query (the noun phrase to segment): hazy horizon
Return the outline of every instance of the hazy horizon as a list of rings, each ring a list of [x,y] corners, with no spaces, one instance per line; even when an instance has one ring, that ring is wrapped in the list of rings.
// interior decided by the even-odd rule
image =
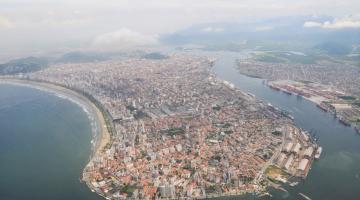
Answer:
[[[0,107],[0,199],[27,200],[170,199],[269,199],[360,200],[360,0],[149,0],[0,0]]]
[[[161,45],[159,38],[163,35],[175,33],[198,24],[219,23],[240,23],[262,21],[282,17],[307,16],[313,16],[314,20],[303,23],[304,27],[324,29],[360,28],[360,2],[355,0],[337,1],[312,1],[308,0],[299,2],[279,0],[244,1],[240,2],[232,0],[222,1],[218,0],[202,1],[177,0],[169,1],[161,0],[151,1],[100,1],[96,0],[86,1],[53,1],[35,0],[30,2],[21,0],[1,1],[0,12],[0,32],[2,36],[0,40],[3,49],[1,57],[8,55],[13,55],[30,53],[34,54],[55,51],[103,49],[122,49],[137,46]],[[223,27],[209,27],[203,29],[203,33],[218,33],[228,31]],[[325,21],[317,21],[316,16],[329,16],[333,20]],[[268,26],[258,26],[258,31],[272,29]]]

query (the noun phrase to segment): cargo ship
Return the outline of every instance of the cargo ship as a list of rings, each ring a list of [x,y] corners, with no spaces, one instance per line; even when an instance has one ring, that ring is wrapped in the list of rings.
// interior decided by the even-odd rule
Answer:
[[[351,125],[348,121],[343,118],[339,118],[339,122],[346,126],[351,126]]]
[[[288,95],[292,95],[292,92],[290,92],[286,90],[283,90],[281,91]]]
[[[280,91],[280,88],[277,87],[270,84],[268,86],[272,89],[278,91]]]
[[[315,105],[322,110],[326,112],[328,112],[328,108],[322,103]]]
[[[288,118],[292,120],[294,120],[294,117],[288,112],[284,110],[282,110],[280,111],[283,116]]]

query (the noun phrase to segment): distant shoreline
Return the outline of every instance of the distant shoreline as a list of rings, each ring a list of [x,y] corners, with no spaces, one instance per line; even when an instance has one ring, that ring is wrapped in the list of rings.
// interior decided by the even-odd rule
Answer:
[[[60,98],[64,98],[76,104],[82,108],[87,114],[92,123],[95,122],[95,126],[91,123],[92,132],[93,132],[92,141],[94,141],[92,144],[92,151],[90,157],[89,164],[94,157],[102,153],[102,151],[111,140],[111,136],[106,126],[106,122],[105,117],[95,103],[85,96],[71,89],[50,83],[47,83],[34,80],[28,80],[12,78],[0,78],[0,84],[7,84],[28,87],[40,90],[45,92],[52,93]],[[84,165],[84,170],[86,167]]]

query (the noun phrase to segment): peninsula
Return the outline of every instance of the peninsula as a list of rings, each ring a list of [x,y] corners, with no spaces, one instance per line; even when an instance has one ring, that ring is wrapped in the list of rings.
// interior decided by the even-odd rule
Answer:
[[[306,131],[297,128],[287,114],[269,104],[256,100],[253,95],[242,92],[230,83],[218,79],[209,73],[215,58],[200,56],[192,56],[184,54],[175,54],[160,59],[128,58],[90,63],[76,63],[58,64],[39,71],[10,77],[53,84],[55,88],[69,88],[90,99],[101,123],[102,140],[90,161],[84,170],[82,178],[92,190],[109,199],[151,199],[206,198],[218,196],[237,195],[252,192],[260,193],[270,186],[278,187],[280,182],[286,182],[290,176],[305,178],[315,158],[321,149]]]

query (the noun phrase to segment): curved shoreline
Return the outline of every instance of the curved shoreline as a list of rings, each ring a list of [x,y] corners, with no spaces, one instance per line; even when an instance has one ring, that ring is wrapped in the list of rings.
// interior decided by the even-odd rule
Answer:
[[[28,87],[43,91],[57,96],[68,100],[80,106],[87,115],[91,122],[91,128],[93,133],[92,140],[92,151],[90,155],[89,162],[85,165],[83,170],[85,170],[88,164],[92,162],[93,158],[103,153],[103,148],[104,150],[111,140],[111,135],[108,130],[106,122],[106,118],[96,104],[87,97],[80,93],[68,88],[55,84],[42,82],[34,80],[28,80],[12,78],[0,78],[0,84],[6,84],[19,86]]]

